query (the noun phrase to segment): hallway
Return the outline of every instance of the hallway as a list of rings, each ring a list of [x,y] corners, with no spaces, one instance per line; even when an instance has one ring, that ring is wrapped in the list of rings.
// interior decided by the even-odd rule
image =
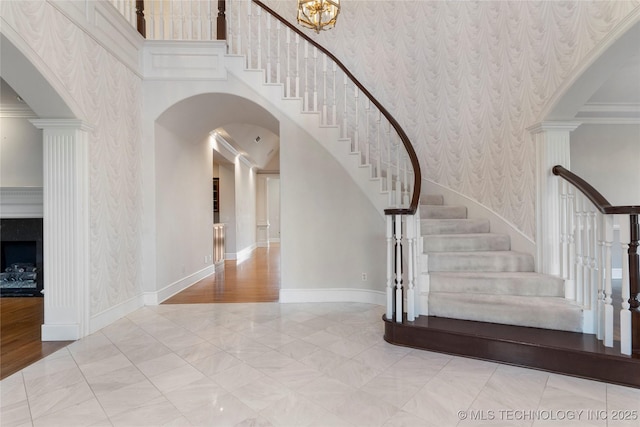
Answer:
[[[185,304],[249,302],[277,302],[279,298],[280,270],[280,244],[272,244],[267,248],[262,247],[255,249],[247,260],[238,263],[234,260],[228,260],[224,262],[224,269],[217,269],[215,274],[205,278],[188,288],[166,300],[163,304]]]
[[[280,244],[273,244],[267,248],[258,248],[252,252],[250,258],[238,264],[235,260],[225,262],[225,268],[213,275],[204,279],[167,300],[162,304],[189,304],[243,302],[277,302],[279,298],[280,268]],[[40,331],[44,318],[44,298],[0,298],[0,308],[2,329],[0,335],[1,362],[0,379],[3,379],[71,343],[71,341],[61,342],[41,342]]]

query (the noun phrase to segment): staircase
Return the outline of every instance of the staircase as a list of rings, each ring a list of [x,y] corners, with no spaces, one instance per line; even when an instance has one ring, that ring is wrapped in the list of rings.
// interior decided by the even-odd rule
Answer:
[[[429,278],[428,313],[432,316],[578,332],[582,331],[582,309],[564,297],[564,281],[560,278],[534,273],[534,258],[528,254],[511,251],[509,235],[491,233],[488,220],[468,219],[466,207],[444,205],[442,196],[422,196],[421,201],[421,233],[423,237],[423,265],[427,265]]]

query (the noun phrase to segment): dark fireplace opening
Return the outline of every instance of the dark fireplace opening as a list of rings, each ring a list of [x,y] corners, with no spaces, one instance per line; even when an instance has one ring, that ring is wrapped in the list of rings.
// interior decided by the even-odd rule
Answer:
[[[14,241],[10,242],[0,242],[0,267],[3,272],[6,268],[10,267],[14,264],[31,264],[35,267],[37,259],[36,252],[37,244],[36,246],[36,241]]]
[[[42,219],[1,219],[0,224],[0,297],[42,296],[43,278]]]

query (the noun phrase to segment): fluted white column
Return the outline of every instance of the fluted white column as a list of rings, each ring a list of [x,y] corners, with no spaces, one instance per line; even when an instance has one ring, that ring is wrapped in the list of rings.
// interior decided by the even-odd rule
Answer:
[[[44,323],[42,327],[42,341],[74,340],[86,336],[88,327],[89,247],[89,211],[88,126],[80,120],[52,119],[38,119],[30,121],[38,128],[43,130],[43,206],[44,210],[43,229],[44,283]]]
[[[552,174],[552,167],[559,164],[570,170],[570,132],[576,129],[580,124],[579,122],[542,122],[527,129],[533,134],[536,150],[536,245],[537,249],[536,264],[536,271],[547,274],[556,275],[561,275],[561,230],[560,179]]]

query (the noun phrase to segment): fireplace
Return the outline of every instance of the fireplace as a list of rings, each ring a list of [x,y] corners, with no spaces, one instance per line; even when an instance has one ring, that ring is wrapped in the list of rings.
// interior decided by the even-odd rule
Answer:
[[[41,218],[30,219],[0,219],[0,296],[4,297],[35,296],[42,296],[42,290],[44,285],[43,274],[43,227]]]

